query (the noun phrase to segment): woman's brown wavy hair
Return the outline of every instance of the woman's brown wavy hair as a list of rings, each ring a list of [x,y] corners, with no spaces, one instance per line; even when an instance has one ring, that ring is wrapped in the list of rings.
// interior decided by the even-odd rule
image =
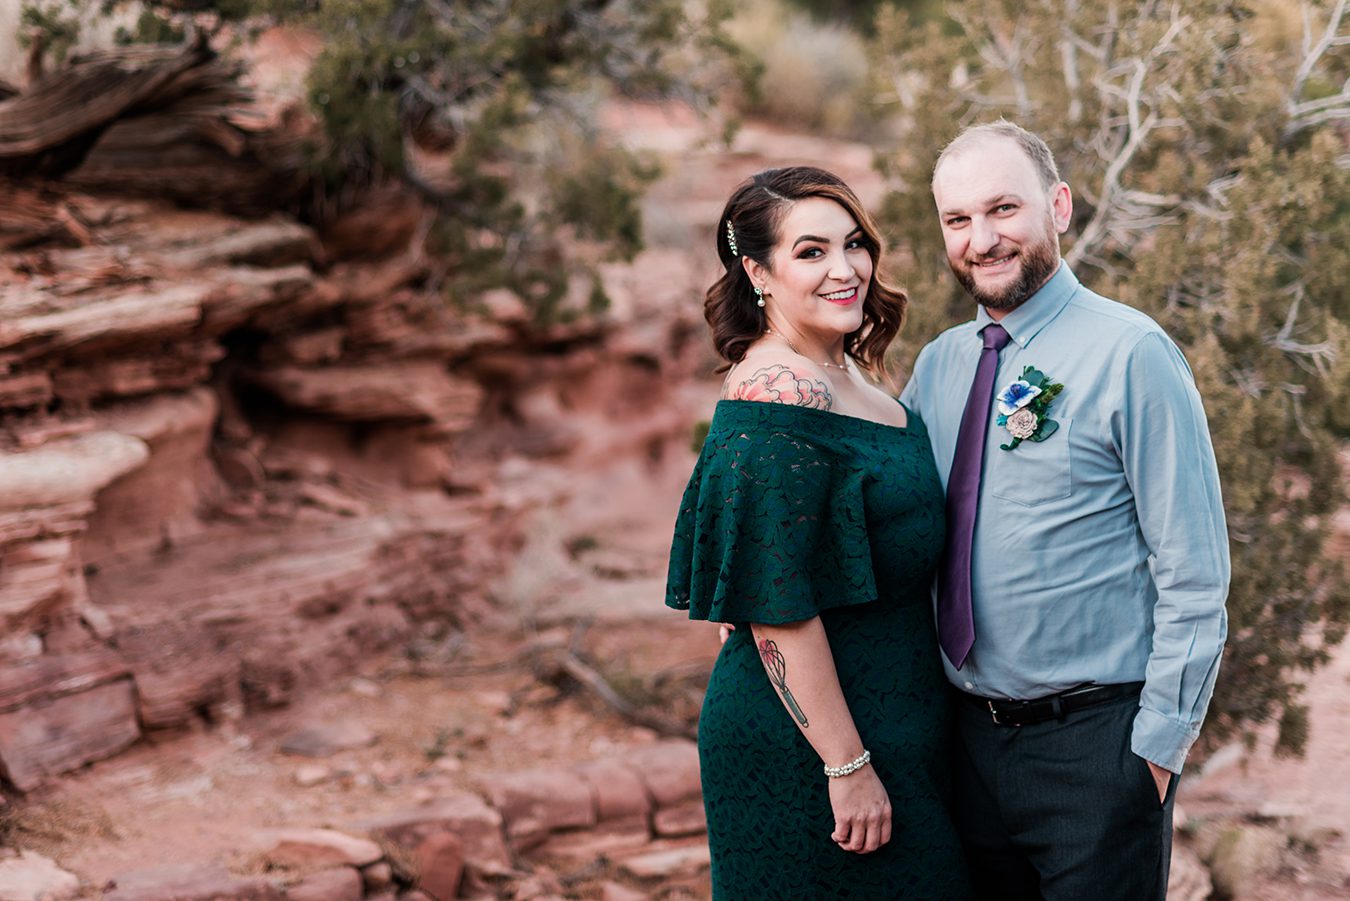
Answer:
[[[741,361],[750,345],[766,332],[765,310],[757,306],[752,284],[739,257],[746,256],[770,269],[773,249],[780,239],[779,229],[786,213],[793,203],[809,197],[823,197],[837,202],[848,211],[863,233],[862,241],[874,265],[863,307],[863,323],[845,338],[845,351],[873,375],[881,373],[885,351],[901,327],[907,302],[906,293],[883,280],[880,264],[883,246],[879,230],[851,188],[833,173],[814,167],[798,166],[765,170],[744,181],[727,202],[717,228],[717,252],[726,272],[706,291],[704,315],[711,328],[716,351],[731,365]],[[737,253],[732,252],[728,239],[728,221],[734,230]]]

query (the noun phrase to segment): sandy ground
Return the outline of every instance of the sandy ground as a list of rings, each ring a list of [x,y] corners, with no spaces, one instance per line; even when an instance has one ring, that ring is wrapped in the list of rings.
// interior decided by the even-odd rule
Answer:
[[[412,806],[455,790],[475,790],[479,776],[533,768],[546,768],[615,755],[619,749],[656,741],[656,733],[613,716],[594,699],[538,681],[521,660],[535,641],[572,641],[571,633],[557,629],[528,639],[515,630],[478,635],[445,657],[414,661],[404,657],[373,661],[368,669],[289,708],[229,724],[159,738],[64,779],[28,799],[20,819],[19,845],[50,857],[88,882],[90,896],[115,875],[167,863],[224,864],[239,872],[253,871],[252,842],[263,829],[325,827],[354,831],[356,822]],[[620,686],[670,668],[704,670],[716,652],[716,635],[663,620],[659,628],[639,623],[595,625],[575,645],[589,659],[606,661],[602,669]],[[283,740],[303,727],[357,723],[374,735],[374,744],[317,760],[283,753]],[[574,897],[598,897],[596,876],[622,880],[617,874],[596,871],[573,884]],[[700,897],[707,888],[697,882],[668,897]],[[322,782],[306,787],[300,784],[307,771],[327,772]]]
[[[1272,754],[1269,736],[1248,754],[1237,746],[1217,752],[1199,774],[1183,781],[1178,800],[1189,816],[1201,822],[1238,822],[1269,826],[1293,839],[1285,850],[1280,872],[1263,881],[1250,897],[1273,901],[1315,901],[1350,897],[1350,765],[1350,643],[1342,643],[1330,664],[1312,675],[1305,695],[1311,710],[1311,732],[1305,756],[1299,759],[1278,758]]]

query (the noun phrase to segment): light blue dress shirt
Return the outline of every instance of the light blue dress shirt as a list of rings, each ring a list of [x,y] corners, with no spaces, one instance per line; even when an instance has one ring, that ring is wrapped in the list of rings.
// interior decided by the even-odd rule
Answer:
[[[1230,571],[1227,534],[1215,459],[1199,394],[1181,351],[1150,317],[1083,287],[1065,262],[1055,274],[1032,298],[1000,320],[1012,339],[1000,354],[995,393],[1019,377],[1029,364],[1065,387],[1046,412],[1060,428],[1042,442],[1024,441],[1011,452],[999,448],[1012,438],[991,409],[973,548],[974,648],[959,672],[944,658],[948,679],[960,690],[987,697],[1034,699],[1085,683],[1145,682],[1131,743],[1134,753],[1179,774],[1212,695],[1227,627],[1225,607]],[[901,399],[926,422],[944,487],[951,468],[961,417],[981,350],[980,329],[994,321],[981,306],[975,320],[949,329],[922,350]]]

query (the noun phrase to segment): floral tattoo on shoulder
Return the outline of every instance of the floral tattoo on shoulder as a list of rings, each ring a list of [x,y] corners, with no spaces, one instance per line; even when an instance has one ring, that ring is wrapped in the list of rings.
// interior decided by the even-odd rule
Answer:
[[[833,402],[832,395],[827,384],[823,380],[799,377],[791,368],[781,364],[776,364],[757,371],[748,379],[734,385],[728,384],[724,394],[726,399],[771,402],[830,411]]]

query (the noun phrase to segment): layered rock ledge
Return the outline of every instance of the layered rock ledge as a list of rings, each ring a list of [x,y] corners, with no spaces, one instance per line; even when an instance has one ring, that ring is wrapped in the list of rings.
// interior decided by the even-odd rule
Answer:
[[[21,791],[125,748],[147,732],[228,720],[283,703],[358,659],[424,636],[463,628],[492,612],[487,587],[506,570],[530,511],[566,495],[567,484],[516,491],[498,473],[534,460],[604,450],[637,457],[685,436],[684,418],[636,402],[624,431],[578,432],[575,417],[589,385],[631,378],[651,395],[658,348],[679,347],[679,330],[664,324],[597,358],[608,327],[595,320],[550,327],[535,326],[512,298],[487,296],[470,311],[449,303],[413,253],[374,262],[330,261],[309,228],[284,218],[254,220],[78,194],[54,185],[8,193],[10,204],[41,202],[81,227],[8,240],[0,262],[0,778]]]

